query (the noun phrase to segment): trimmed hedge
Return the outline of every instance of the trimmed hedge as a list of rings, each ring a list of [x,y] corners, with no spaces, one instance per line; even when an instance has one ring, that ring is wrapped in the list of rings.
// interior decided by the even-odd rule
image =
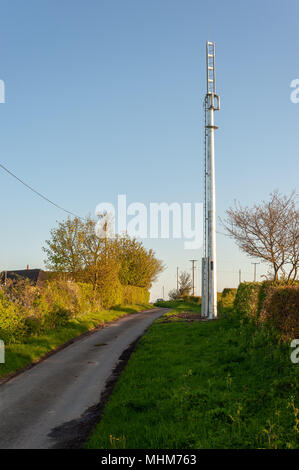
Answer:
[[[25,336],[37,334],[65,325],[73,318],[95,311],[99,311],[101,308],[108,309],[120,304],[149,304],[149,293],[148,289],[132,286],[123,286],[111,275],[95,291],[91,284],[58,280],[47,281],[42,287],[36,287],[27,282],[21,281],[8,286],[0,291],[0,336],[7,344],[20,341]]]
[[[195,303],[201,305],[201,296],[186,295],[181,298],[184,300],[182,301]]]
[[[218,303],[218,308],[222,311],[226,308],[232,308],[234,305],[235,300],[237,292],[237,289],[235,288],[224,288],[221,294],[220,299]]]
[[[299,284],[295,283],[291,285],[281,281],[277,282],[269,281],[265,281],[261,283],[240,283],[234,303],[234,309],[236,313],[247,317],[260,324],[266,324],[273,327],[279,332],[281,339],[286,340],[294,338],[299,338]]]
[[[269,287],[267,291],[267,295],[264,300],[259,317],[260,322],[269,324],[281,332],[281,336],[283,340],[287,340],[297,338],[299,338],[299,288],[298,284],[293,286],[287,286]]]
[[[261,283],[248,282],[244,282],[239,285],[234,302],[234,306],[236,313],[243,315],[252,319],[257,319],[258,315],[259,295],[260,290],[261,286]]]
[[[120,303],[127,304],[148,304],[149,302],[150,294],[148,290],[147,289],[135,286],[125,285],[127,286],[122,286],[122,302]]]

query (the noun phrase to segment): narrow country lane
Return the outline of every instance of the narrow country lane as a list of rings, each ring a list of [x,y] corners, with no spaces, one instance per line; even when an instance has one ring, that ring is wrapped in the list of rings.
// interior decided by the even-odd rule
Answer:
[[[168,310],[160,308],[130,315],[113,322],[106,327],[82,338],[54,354],[30,369],[20,374],[0,386],[0,449],[29,449],[62,447],[66,439],[62,432],[55,432],[56,429],[63,429],[70,421],[78,420],[92,407],[98,404],[106,383],[115,368],[122,353],[159,317]]]

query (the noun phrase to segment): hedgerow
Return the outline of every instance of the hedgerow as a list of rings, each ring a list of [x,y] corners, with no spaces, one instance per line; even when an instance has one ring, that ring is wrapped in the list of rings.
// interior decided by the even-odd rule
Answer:
[[[239,285],[234,302],[234,306],[236,313],[243,315],[252,319],[256,319],[258,315],[258,303],[259,293],[261,285],[260,283],[254,283],[244,282]]]
[[[282,340],[286,340],[299,337],[299,283],[288,284],[282,281],[265,281],[261,283],[241,283],[238,288],[234,304],[234,309],[235,313],[242,315],[252,320],[258,324],[265,324],[275,328]]]
[[[263,302],[259,318],[260,322],[269,324],[279,331],[283,340],[287,340],[297,338],[299,338],[299,285],[295,285],[291,286],[286,286],[268,287],[267,294]]]
[[[227,308],[232,308],[234,305],[235,300],[237,292],[237,288],[224,288],[221,294],[220,300],[219,300],[218,304],[218,308],[220,312],[222,312]]]
[[[99,284],[96,290],[92,284],[57,279],[49,281],[40,286],[34,286],[24,279],[15,281],[0,289],[0,337],[7,344],[20,341],[26,336],[38,334],[48,330],[67,325],[72,319],[101,309],[107,309],[120,304],[147,304],[149,300],[149,293],[147,289],[133,286],[122,286],[117,276],[113,276],[113,272],[108,273]]]
[[[16,305],[9,301],[2,291],[0,289],[0,338],[6,343],[12,343],[17,341],[23,337],[26,333],[25,319]]]
[[[125,285],[127,286],[122,286],[122,303],[127,304],[148,304],[149,302],[150,293],[147,289],[135,286]]]

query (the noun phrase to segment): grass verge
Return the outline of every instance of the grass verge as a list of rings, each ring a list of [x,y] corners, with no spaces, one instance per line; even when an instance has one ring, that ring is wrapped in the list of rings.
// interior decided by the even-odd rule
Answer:
[[[114,389],[101,419],[84,447],[101,449],[122,448],[166,449],[239,448],[299,448],[299,442],[299,365],[290,363],[290,346],[278,342],[274,334],[265,328],[259,328],[243,319],[228,314],[225,318],[207,322],[196,321],[192,322],[163,321],[163,317],[152,325],[137,347]],[[199,306],[180,303],[172,304],[174,314],[187,309],[199,314]],[[166,315],[171,321],[171,312]]]
[[[65,326],[49,330],[43,334],[29,337],[21,343],[16,343],[6,346],[5,351],[5,363],[0,365],[0,379],[25,367],[39,360],[48,353],[56,349],[72,339],[92,329],[104,324],[115,320],[123,316],[139,312],[148,309],[153,308],[153,305],[121,305],[108,310],[103,310],[96,312],[84,314],[73,319]]]

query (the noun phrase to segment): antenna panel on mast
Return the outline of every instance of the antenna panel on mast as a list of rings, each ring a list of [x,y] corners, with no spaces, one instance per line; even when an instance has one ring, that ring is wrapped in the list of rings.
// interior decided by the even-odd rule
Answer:
[[[213,42],[207,41],[206,46],[207,68],[207,94],[216,93],[216,89],[215,68],[215,43]]]

